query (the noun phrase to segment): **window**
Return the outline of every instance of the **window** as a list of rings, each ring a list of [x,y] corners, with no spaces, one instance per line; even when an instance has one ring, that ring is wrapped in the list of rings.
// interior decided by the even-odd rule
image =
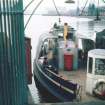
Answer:
[[[92,73],[92,68],[93,62],[93,58],[89,57],[89,58],[88,71],[90,73]]]
[[[98,75],[105,75],[105,59],[101,59],[97,58],[95,60],[95,74]]]

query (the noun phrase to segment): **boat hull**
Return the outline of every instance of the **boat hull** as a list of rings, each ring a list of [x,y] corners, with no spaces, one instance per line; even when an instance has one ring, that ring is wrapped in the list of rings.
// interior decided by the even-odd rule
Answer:
[[[48,91],[42,84],[43,83],[39,83],[41,82],[34,76],[34,78],[35,84],[37,88],[41,98],[40,102],[43,102],[41,103],[45,102],[50,103],[61,102],[59,99],[52,94],[50,94],[52,93]]]
[[[37,61],[34,65],[34,76],[37,81],[49,92],[52,96],[56,97],[56,99],[62,102],[64,102],[73,101],[76,96],[74,94],[74,96],[68,92],[68,91],[63,88],[62,89],[62,84],[61,86],[56,83],[53,83],[55,82],[50,79],[52,78],[50,78],[45,74],[41,68],[37,63]]]

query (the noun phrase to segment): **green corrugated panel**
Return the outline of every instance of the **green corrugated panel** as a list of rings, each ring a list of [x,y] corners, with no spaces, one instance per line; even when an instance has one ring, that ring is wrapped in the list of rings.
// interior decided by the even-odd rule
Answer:
[[[23,1],[21,0],[0,0],[0,105],[26,105],[27,103],[27,85],[25,67],[25,54],[24,37],[24,30],[23,13]]]

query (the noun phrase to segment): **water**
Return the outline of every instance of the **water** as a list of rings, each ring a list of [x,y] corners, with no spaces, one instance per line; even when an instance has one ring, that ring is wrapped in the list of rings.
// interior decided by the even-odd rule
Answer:
[[[32,63],[34,59],[35,58],[36,50],[37,45],[38,41],[40,35],[50,30],[52,26],[53,26],[55,22],[58,22],[58,17],[56,16],[38,16],[34,15],[31,19],[31,20],[27,27],[25,31],[25,35],[28,37],[30,37],[32,42],[31,41],[32,47]],[[104,19],[103,21],[98,21],[100,22],[93,21],[93,19],[82,18],[70,17],[66,16],[62,16],[61,19],[61,23],[64,24],[66,22],[73,27],[74,27],[77,33],[77,35],[81,34],[85,36],[89,36],[92,37],[95,31],[103,31],[101,30],[105,29],[105,23]],[[33,97],[34,103],[47,102],[45,101],[44,101],[42,96],[38,90],[35,85],[34,80],[33,81],[32,85],[29,85],[29,88]],[[25,24],[27,20],[29,16],[27,16],[29,15],[25,16]]]

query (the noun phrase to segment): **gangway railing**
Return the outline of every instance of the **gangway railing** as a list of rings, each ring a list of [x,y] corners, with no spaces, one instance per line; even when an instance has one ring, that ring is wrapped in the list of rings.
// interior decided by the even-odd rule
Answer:
[[[23,0],[0,0],[0,105],[26,105],[27,103],[27,84],[25,68],[25,54],[24,37],[24,30],[23,13]]]
[[[74,98],[75,102],[77,99],[77,101],[81,101],[82,99],[82,86],[76,83],[74,83],[71,81],[66,79],[59,75],[54,72],[54,68],[52,72],[49,68],[47,68],[45,73],[53,80],[53,82],[60,86],[62,88],[70,93],[72,98]]]

